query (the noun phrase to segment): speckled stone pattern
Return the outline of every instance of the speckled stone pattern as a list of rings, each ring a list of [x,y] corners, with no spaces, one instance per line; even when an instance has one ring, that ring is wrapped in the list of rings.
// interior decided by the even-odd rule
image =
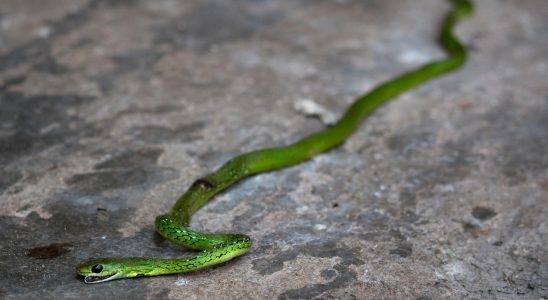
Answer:
[[[380,82],[443,55],[436,43],[437,25],[450,4],[441,0],[233,0],[111,0],[1,0],[0,13],[0,298],[5,299],[414,299],[548,299],[548,0],[477,0],[476,15],[459,26],[458,33],[470,49],[470,62],[462,69],[405,94],[376,112],[344,145],[301,165],[249,178],[219,196],[195,215],[191,226],[207,232],[242,232],[255,240],[250,253],[220,266],[184,274],[86,285],[75,274],[74,265],[89,258],[105,256],[178,257],[191,253],[159,237],[153,230],[154,216],[167,212],[186,187],[233,156],[251,150],[290,143],[325,126],[318,119],[305,116],[294,108],[297,101],[312,101],[339,116],[354,98]]]

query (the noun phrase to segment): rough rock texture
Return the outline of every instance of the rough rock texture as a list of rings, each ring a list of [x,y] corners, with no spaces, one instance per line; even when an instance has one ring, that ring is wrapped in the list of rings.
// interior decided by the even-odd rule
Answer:
[[[412,91],[378,110],[343,146],[298,166],[245,180],[207,205],[194,217],[193,226],[206,231],[236,231],[251,235],[255,244],[249,254],[221,266],[187,274],[86,285],[74,274],[74,265],[88,258],[102,256],[181,256],[187,252],[155,235],[152,225],[155,215],[166,211],[189,184],[233,156],[249,150],[289,143],[323,127],[320,121],[295,111],[295,103],[308,98],[339,116],[354,98],[377,83],[442,55],[435,39],[441,15],[448,9],[448,2],[439,0],[298,0],[276,1],[254,0],[157,0],[1,0],[0,9],[0,299],[91,299],[104,298],[239,299],[243,298],[446,299],[536,299],[548,297],[548,22],[547,0],[480,0],[475,17],[458,26],[458,33],[470,48],[470,60],[465,68]]]

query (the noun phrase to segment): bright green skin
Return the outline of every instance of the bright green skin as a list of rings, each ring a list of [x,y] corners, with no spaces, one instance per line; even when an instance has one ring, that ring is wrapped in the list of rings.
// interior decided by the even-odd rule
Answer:
[[[448,54],[446,58],[426,64],[421,67],[381,84],[368,93],[359,97],[348,109],[342,118],[333,126],[304,138],[291,145],[259,150],[240,155],[230,160],[216,171],[196,181],[176,202],[170,213],[156,217],[155,229],[166,238],[184,247],[200,251],[196,256],[173,259],[139,258],[103,258],[87,262],[77,267],[77,273],[84,277],[85,283],[96,283],[109,281],[114,279],[171,274],[189,271],[221,263],[244,254],[251,248],[252,242],[248,236],[239,234],[202,234],[188,228],[191,216],[215,195],[240,180],[251,175],[283,168],[294,165],[309,159],[317,154],[325,152],[342,143],[354,132],[363,120],[377,108],[389,100],[405,92],[434,78],[459,68],[466,60],[466,50],[453,34],[453,28],[460,19],[471,14],[473,9],[472,3],[467,0],[451,0],[454,6],[443,21],[439,41]],[[103,270],[98,270],[99,264]],[[95,266],[95,272],[91,269]]]

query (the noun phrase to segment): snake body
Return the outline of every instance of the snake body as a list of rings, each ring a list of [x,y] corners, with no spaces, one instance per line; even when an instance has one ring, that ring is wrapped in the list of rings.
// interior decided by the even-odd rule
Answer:
[[[170,259],[150,258],[103,258],[89,261],[78,266],[76,270],[79,275],[84,276],[85,283],[98,283],[116,279],[179,273],[198,269],[224,262],[248,252],[252,245],[250,237],[240,234],[208,234],[195,231],[189,228],[191,216],[215,195],[242,179],[254,174],[276,170],[300,163],[341,144],[357,129],[361,122],[379,106],[405,92],[434,78],[454,70],[463,65],[467,57],[466,49],[453,34],[453,29],[459,20],[472,13],[473,5],[469,0],[451,0],[453,8],[445,17],[441,26],[439,41],[447,53],[445,58],[431,62],[379,85],[369,92],[357,98],[336,124],[287,146],[263,149],[242,154],[230,160],[212,173],[195,181],[177,201],[169,213],[156,217],[155,226],[158,233],[181,246],[200,251],[194,256]]]

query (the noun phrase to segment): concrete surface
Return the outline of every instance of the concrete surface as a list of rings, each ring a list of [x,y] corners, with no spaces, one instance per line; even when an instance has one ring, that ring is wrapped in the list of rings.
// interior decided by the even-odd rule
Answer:
[[[459,26],[458,33],[472,51],[466,68],[408,93],[376,112],[344,146],[296,167],[250,178],[217,198],[194,217],[193,226],[206,231],[236,231],[251,235],[255,244],[250,254],[220,266],[187,274],[86,285],[72,271],[77,262],[96,256],[181,256],[188,253],[156,236],[152,227],[154,216],[167,210],[191,182],[240,152],[292,142],[323,127],[318,118],[308,118],[293,108],[298,101],[313,101],[339,116],[355,96],[384,80],[443,54],[435,43],[438,24],[449,3],[441,0],[294,1],[236,0],[137,1],[129,0],[1,0],[0,11],[0,299],[95,299],[99,298],[134,299],[240,299],[244,298],[393,299],[536,299],[548,297],[548,1],[542,0],[479,0],[475,17]]]

